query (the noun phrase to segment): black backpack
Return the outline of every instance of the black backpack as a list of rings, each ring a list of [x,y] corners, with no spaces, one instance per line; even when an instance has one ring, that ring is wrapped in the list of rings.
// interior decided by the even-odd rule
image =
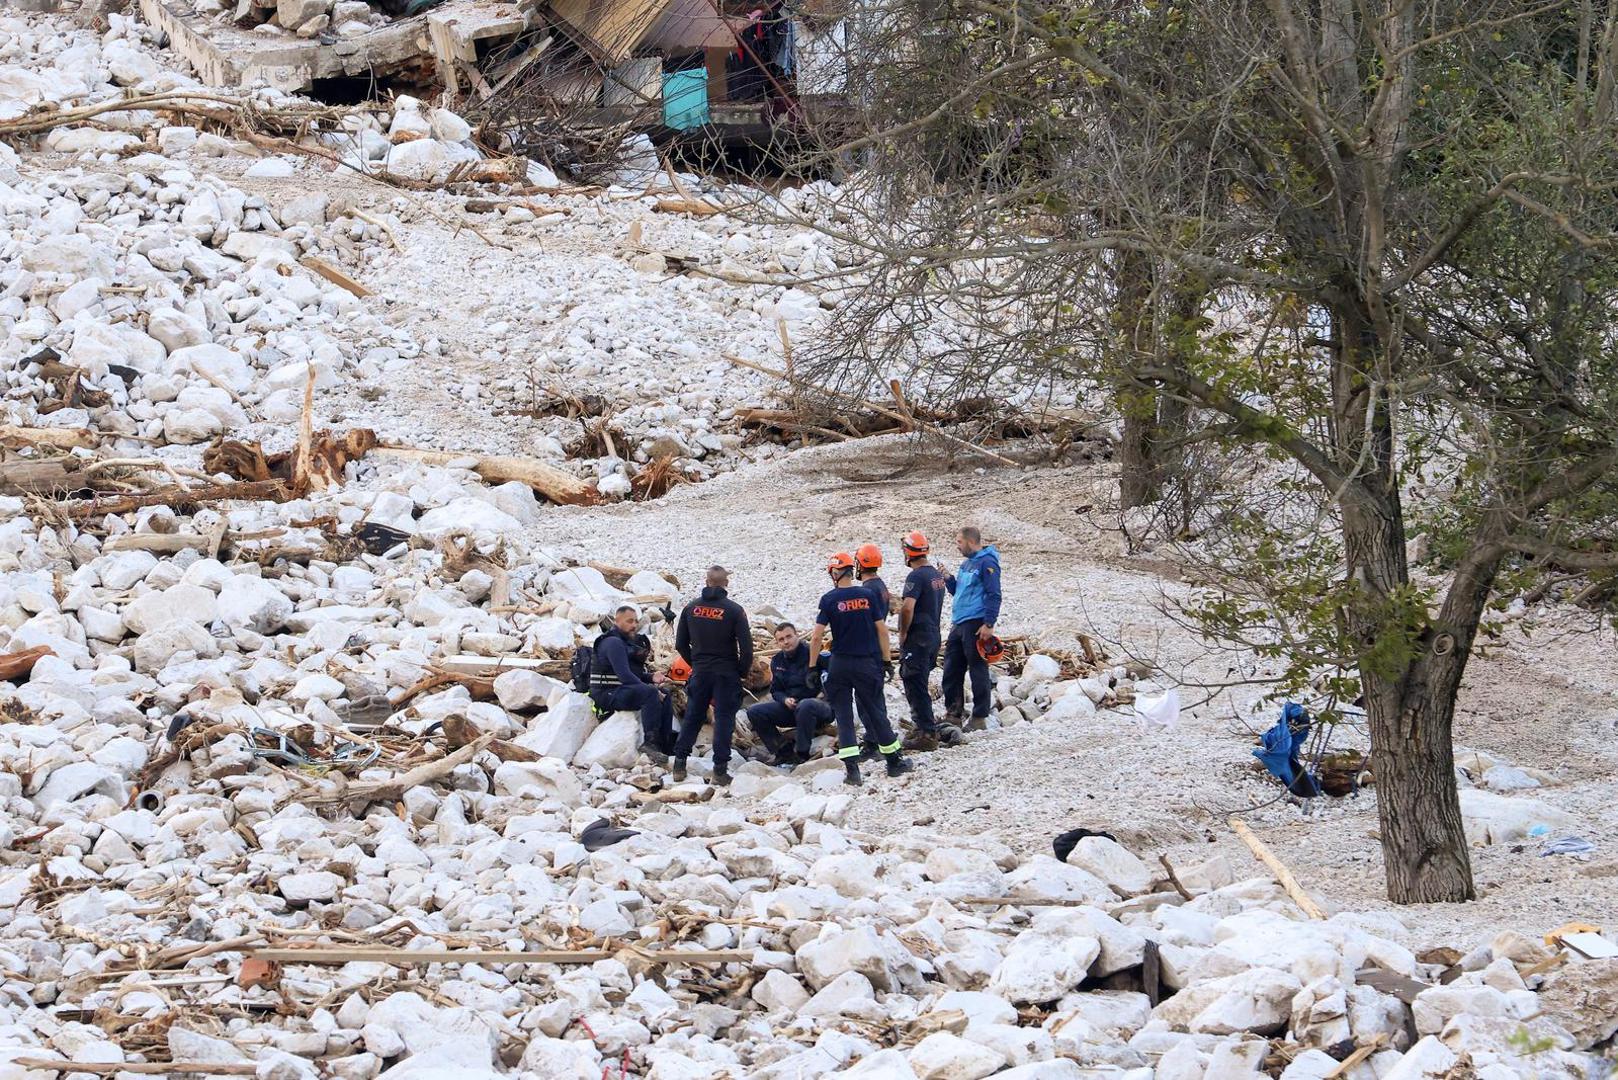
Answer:
[[[595,660],[595,649],[590,645],[579,645],[575,649],[570,662],[570,677],[575,690],[582,693],[588,693],[591,688],[591,676]]]

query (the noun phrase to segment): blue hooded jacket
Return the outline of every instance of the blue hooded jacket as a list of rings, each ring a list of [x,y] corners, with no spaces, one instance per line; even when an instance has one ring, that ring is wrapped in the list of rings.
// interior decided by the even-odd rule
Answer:
[[[986,545],[963,562],[958,572],[946,579],[946,586],[953,598],[951,618],[954,623],[980,619],[991,626],[997,623],[1001,605],[1001,569],[998,553],[993,545]]]

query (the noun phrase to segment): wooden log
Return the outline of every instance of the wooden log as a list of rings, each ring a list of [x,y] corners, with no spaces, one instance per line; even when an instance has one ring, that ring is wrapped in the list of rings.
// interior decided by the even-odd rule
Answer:
[[[102,546],[103,553],[126,551],[142,551],[164,554],[173,554],[187,550],[207,551],[212,547],[217,552],[215,537],[194,534],[132,533],[109,538]]]
[[[62,457],[40,460],[16,460],[0,463],[0,495],[28,495],[57,496],[91,487],[92,479],[84,475],[83,469],[87,462],[78,458]]]
[[[388,947],[348,946],[317,947],[306,948],[270,948],[253,950],[249,955],[254,958],[284,964],[342,965],[353,962],[375,962],[399,966],[433,964],[485,964],[536,963],[566,965],[591,964],[628,954],[638,961],[654,965],[751,963],[754,958],[753,950],[653,951],[630,948],[622,953],[599,949],[586,950],[540,951],[445,949],[414,950]]]
[[[71,428],[52,428],[15,425],[0,425],[0,445],[13,449],[44,446],[65,450],[94,447],[100,442],[97,433],[85,429]]]
[[[71,517],[80,519],[110,514],[128,513],[147,506],[164,505],[176,508],[191,507],[218,501],[282,501],[287,493],[285,486],[278,481],[200,485],[195,487],[173,487],[141,495],[89,500],[66,506],[66,512]]]
[[[1263,844],[1242,821],[1235,817],[1230,817],[1227,823],[1259,860],[1269,869],[1286,892],[1311,919],[1325,920],[1328,916],[1300,885],[1288,867]]]
[[[39,660],[48,655],[55,655],[50,647],[42,645],[13,653],[0,655],[0,681],[12,681],[28,676]]]
[[[513,481],[524,483],[553,502],[565,505],[592,505],[600,502],[600,495],[593,484],[565,471],[534,459],[511,456],[493,456],[388,446],[372,450],[371,454],[403,460],[413,460],[429,465],[440,466],[462,459],[473,459],[472,470],[487,482],[495,484]]]
[[[68,1061],[64,1059],[24,1057],[14,1059],[12,1063],[25,1069],[110,1076],[126,1073],[161,1076],[174,1075],[235,1075],[254,1076],[258,1067],[251,1063],[146,1062],[140,1063],[93,1063]]]

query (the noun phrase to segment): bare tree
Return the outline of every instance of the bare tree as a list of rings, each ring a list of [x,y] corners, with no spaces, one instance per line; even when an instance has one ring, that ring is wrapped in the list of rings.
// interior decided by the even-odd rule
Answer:
[[[1263,448],[1272,460],[1249,483],[1291,509],[1271,515],[1227,513],[1225,577],[1194,607],[1205,632],[1283,657],[1298,681],[1334,671],[1333,693],[1362,701],[1371,730],[1388,893],[1395,902],[1461,901],[1475,895],[1454,776],[1451,728],[1457,691],[1489,611],[1541,573],[1612,575],[1618,563],[1617,159],[1618,5],[1566,0],[1527,5],[1512,0],[1215,0],[1058,4],[1035,0],[882,0],[856,59],[868,133],[851,147],[867,166],[851,186],[855,217],[833,229],[866,278],[818,361],[821,378],[860,382],[904,364],[933,385],[958,392],[1013,373],[1027,384],[1091,384],[1113,394],[1118,412],[1158,420],[1170,401],[1182,430],[1167,442]],[[1432,554],[1431,573],[1413,574],[1407,546],[1419,534]],[[1208,318],[1204,304],[1215,298],[1231,318]]]

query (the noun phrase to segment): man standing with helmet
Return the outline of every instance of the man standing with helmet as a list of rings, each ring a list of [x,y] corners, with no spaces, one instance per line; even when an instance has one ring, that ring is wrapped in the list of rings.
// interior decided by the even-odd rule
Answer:
[[[984,651],[999,646],[993,631],[1001,608],[1001,568],[997,549],[983,544],[979,528],[965,525],[956,533],[957,546],[964,559],[958,571],[944,579],[947,590],[953,597],[952,626],[943,655],[942,685],[947,721],[960,725],[965,716],[964,681],[970,673],[973,703],[970,721],[964,724],[966,730],[983,730],[992,705],[992,681]]]
[[[913,729],[903,745],[905,749],[920,751],[936,750],[941,742],[951,746],[960,742],[959,728],[952,725],[939,726],[936,721],[928,682],[930,673],[937,664],[941,641],[941,611],[946,587],[944,577],[928,560],[931,545],[924,533],[913,531],[901,538],[901,547],[909,571],[902,590],[898,629],[900,660],[899,672],[911,713]]]
[[[883,562],[880,547],[874,543],[865,543],[856,549],[854,555],[860,586],[870,590],[880,600],[877,615],[879,622],[885,622],[891,610],[891,593],[879,574]],[[868,726],[865,731],[859,760],[874,760],[881,755]],[[891,664],[884,671],[884,679],[891,677]]]
[[[824,684],[836,717],[839,755],[846,767],[845,783],[855,787],[862,783],[859,765],[860,749],[855,729],[854,710],[856,700],[863,724],[887,762],[888,775],[898,776],[913,768],[900,754],[901,743],[890,725],[883,696],[884,665],[891,662],[891,646],[887,627],[880,617],[880,600],[874,592],[857,584],[855,559],[844,551],[830,557],[826,568],[834,587],[822,596],[809,648],[811,657],[819,657],[828,628],[831,632],[831,656]]]
[[[712,703],[714,712],[713,753],[713,783],[724,787],[732,781],[728,771],[736,713],[740,705],[743,679],[753,664],[753,642],[745,610],[727,597],[728,571],[716,565],[708,570],[702,594],[683,609],[677,621],[675,650],[691,665],[692,672],[687,685],[687,707],[674,749],[673,776],[676,781],[685,779],[688,757]]]

